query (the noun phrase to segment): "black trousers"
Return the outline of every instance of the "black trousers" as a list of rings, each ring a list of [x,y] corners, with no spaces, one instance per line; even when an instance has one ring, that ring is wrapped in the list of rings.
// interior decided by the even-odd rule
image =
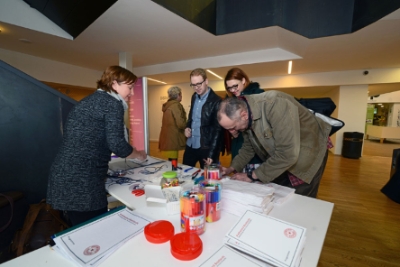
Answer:
[[[318,192],[320,181],[322,177],[326,164],[328,156],[328,151],[326,151],[326,153],[322,163],[319,169],[313,178],[310,184],[304,183],[295,187],[293,187],[288,177],[288,176],[287,172],[284,173],[277,178],[272,181],[274,183],[284,186],[292,188],[295,188],[295,193],[298,194],[310,197],[316,198]]]
[[[195,149],[186,145],[185,151],[183,157],[183,164],[186,165],[194,167],[198,161],[201,169],[204,169],[204,162],[208,157],[210,150],[208,149],[203,149],[201,148]],[[219,164],[219,157],[215,158],[213,158],[213,163]]]
[[[107,207],[101,209],[92,211],[82,211],[84,212],[76,211],[66,211],[66,215],[68,218],[70,222],[71,226],[74,226],[87,221],[89,220],[105,213],[108,211]]]

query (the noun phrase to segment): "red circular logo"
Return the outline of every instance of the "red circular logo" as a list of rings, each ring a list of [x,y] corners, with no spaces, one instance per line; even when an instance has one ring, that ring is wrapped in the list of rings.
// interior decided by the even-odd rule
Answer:
[[[284,230],[284,233],[286,237],[291,238],[295,238],[296,236],[296,231],[294,229],[288,228]]]
[[[84,250],[84,255],[88,255],[88,256],[96,254],[100,249],[100,246],[96,245],[91,245],[93,246],[90,246]]]

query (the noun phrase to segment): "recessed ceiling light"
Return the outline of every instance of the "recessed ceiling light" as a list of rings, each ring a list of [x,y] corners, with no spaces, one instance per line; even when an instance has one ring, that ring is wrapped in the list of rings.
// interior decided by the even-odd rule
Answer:
[[[288,74],[291,74],[292,68],[292,61],[289,61],[288,66]]]
[[[146,79],[157,82],[164,84],[168,84],[167,83],[154,79],[146,77],[148,78]]]
[[[223,78],[211,71],[207,69],[207,72],[211,73],[211,74],[220,79],[224,79]]]
[[[30,44],[33,43],[29,40],[24,38],[20,38],[19,41],[25,43]]]

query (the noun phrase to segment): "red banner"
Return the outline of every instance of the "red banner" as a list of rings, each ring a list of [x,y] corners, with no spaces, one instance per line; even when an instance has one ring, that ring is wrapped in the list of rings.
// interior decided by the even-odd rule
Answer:
[[[144,121],[144,109],[143,86],[143,79],[139,77],[135,84],[134,91],[129,100],[129,112],[130,134],[130,141],[131,145],[135,147],[138,150],[145,150]]]

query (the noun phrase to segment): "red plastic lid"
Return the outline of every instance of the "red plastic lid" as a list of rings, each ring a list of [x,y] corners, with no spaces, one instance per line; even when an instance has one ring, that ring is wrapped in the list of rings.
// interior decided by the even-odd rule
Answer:
[[[173,237],[174,233],[174,226],[168,221],[163,220],[159,220],[149,224],[144,228],[144,233],[147,240],[152,243],[163,243],[168,241]]]
[[[171,247],[171,254],[176,258],[183,261],[189,261],[194,259],[198,257],[202,253],[203,247],[202,241],[197,234],[193,233],[188,233],[184,232],[175,235],[170,241]]]

